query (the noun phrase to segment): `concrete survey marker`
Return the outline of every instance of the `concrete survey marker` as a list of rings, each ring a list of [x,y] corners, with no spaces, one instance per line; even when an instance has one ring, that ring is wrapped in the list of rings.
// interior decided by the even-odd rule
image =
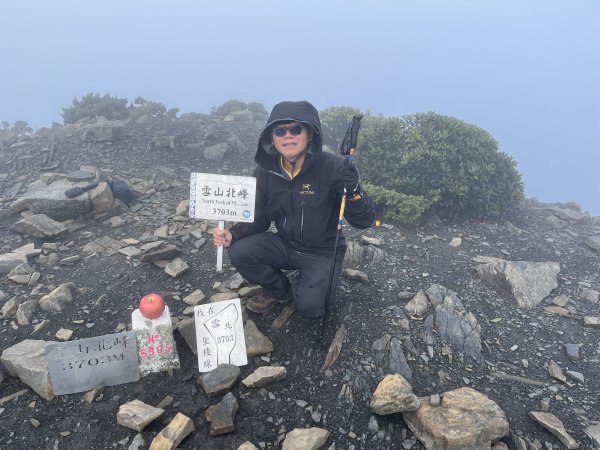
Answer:
[[[132,314],[132,328],[136,335],[138,350],[139,368],[141,376],[145,376],[151,373],[181,368],[176,345],[173,336],[171,317],[168,306],[165,305],[163,313],[157,319],[148,319],[143,317],[139,309],[134,310]]]
[[[236,298],[211,304],[199,305],[194,308],[199,368],[199,372],[209,372],[221,364],[230,364],[238,366],[247,365],[247,357],[240,300]]]
[[[140,377],[135,333],[131,331],[66,342],[50,342],[46,344],[45,351],[52,387],[55,394],[60,395],[87,391],[102,385],[110,386],[137,381]]]

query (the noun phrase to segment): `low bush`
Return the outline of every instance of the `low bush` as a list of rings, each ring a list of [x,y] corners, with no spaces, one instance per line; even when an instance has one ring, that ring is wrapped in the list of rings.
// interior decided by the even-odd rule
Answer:
[[[319,113],[323,136],[323,144],[336,149],[339,151],[339,147],[344,137],[349,124],[355,114],[364,114],[357,108],[345,106],[339,107],[334,106],[324,109]]]
[[[164,104],[159,102],[149,101],[140,96],[138,96],[131,105],[128,106],[127,109],[129,116],[133,119],[137,119],[145,115],[157,118],[163,118],[167,116],[167,110]]]
[[[93,118],[102,116],[110,120],[117,120],[126,119],[129,115],[127,107],[127,99],[123,98],[113,97],[108,94],[101,96],[98,94],[88,93],[79,100],[75,96],[72,105],[66,108],[62,108],[62,115],[64,124],[72,124],[83,118]]]
[[[218,107],[213,107],[211,113],[211,114],[220,116],[224,116],[232,113],[232,112],[244,110],[248,109],[248,105],[242,101],[234,100],[229,100],[224,103]]]
[[[363,127],[359,141],[360,157],[369,163],[360,165],[364,180],[392,191],[426,199],[432,210],[444,218],[451,220],[459,220],[500,216],[524,196],[521,175],[516,171],[516,162],[507,154],[498,150],[498,144],[488,132],[474,125],[467,124],[455,118],[431,112],[412,115],[399,118],[369,117]]]
[[[436,200],[435,196],[429,199],[422,196],[417,196],[409,195],[377,185],[366,182],[362,184],[365,190],[373,200],[377,206],[377,219],[409,224],[417,221],[430,207]]]

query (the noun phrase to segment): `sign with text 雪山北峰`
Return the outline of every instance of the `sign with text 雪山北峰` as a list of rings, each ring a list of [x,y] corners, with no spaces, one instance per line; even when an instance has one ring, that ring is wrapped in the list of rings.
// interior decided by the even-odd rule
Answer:
[[[189,214],[191,218],[202,219],[208,219],[220,221],[243,222],[254,222],[254,216],[256,189],[256,178],[248,177],[200,173],[191,173]]]
[[[58,395],[88,391],[101,385],[111,386],[136,381],[140,378],[135,332],[131,331],[66,342],[50,342],[46,344],[45,351],[53,392]]]
[[[194,311],[199,369],[200,372],[209,372],[221,364],[230,364],[240,366],[247,365],[247,356],[240,300],[237,298],[215,303],[195,306]]]

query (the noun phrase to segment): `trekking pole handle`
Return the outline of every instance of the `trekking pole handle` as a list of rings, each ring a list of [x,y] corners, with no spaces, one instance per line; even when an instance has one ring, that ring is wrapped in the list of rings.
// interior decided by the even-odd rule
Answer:
[[[357,141],[360,127],[360,122],[363,117],[363,115],[358,114],[353,116],[352,120],[347,130],[344,138],[340,146],[340,152],[341,156],[350,155],[350,159],[351,159],[353,152],[357,145]]]

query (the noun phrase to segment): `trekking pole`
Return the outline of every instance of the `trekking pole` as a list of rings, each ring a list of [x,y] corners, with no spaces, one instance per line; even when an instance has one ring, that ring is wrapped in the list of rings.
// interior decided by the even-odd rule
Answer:
[[[333,256],[331,264],[325,306],[325,313],[322,320],[321,335],[320,339],[323,340],[325,330],[331,307],[331,299],[332,295],[331,291],[333,283],[339,239],[342,229],[344,215],[346,203],[346,189],[344,186],[337,225],[337,231],[334,245]],[[358,134],[360,126],[360,121],[363,115],[354,115],[349,125],[344,138],[340,146],[340,154],[347,157],[348,163],[352,163],[353,157],[357,143]]]

